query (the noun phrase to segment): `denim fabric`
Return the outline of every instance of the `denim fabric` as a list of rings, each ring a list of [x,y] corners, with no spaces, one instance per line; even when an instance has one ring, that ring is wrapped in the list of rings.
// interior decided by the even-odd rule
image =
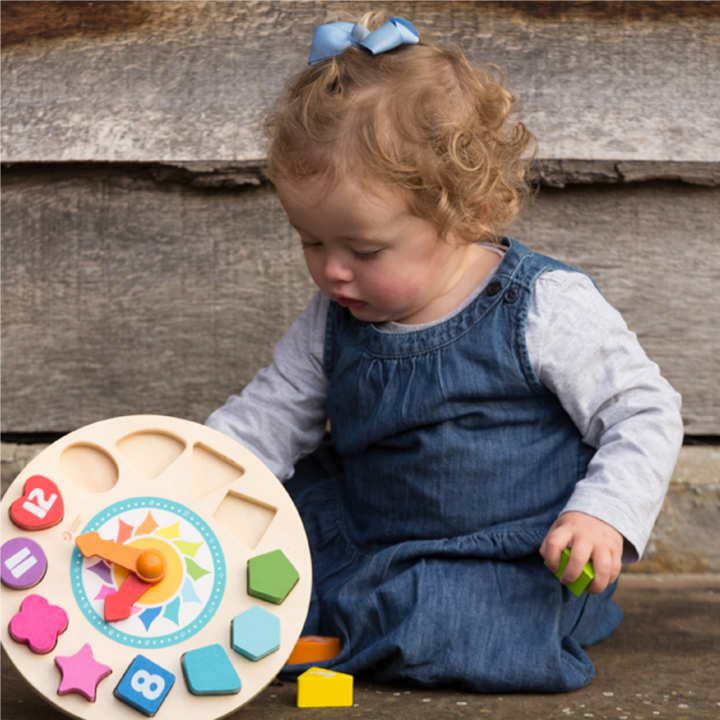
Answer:
[[[530,364],[524,335],[532,286],[543,271],[569,268],[507,239],[508,250],[491,283],[468,307],[441,323],[409,333],[393,334],[356,320],[349,311],[331,302],[326,333],[325,367],[329,380],[327,403],[334,446],[299,464],[294,478],[287,486],[301,513],[313,552],[313,600],[304,633],[339,636],[344,648],[337,658],[322,665],[352,674],[373,667],[378,681],[406,681],[424,686],[455,685],[474,691],[569,691],[586,685],[593,678],[594,667],[581,648],[610,635],[622,617],[611,597],[614,586],[601,595],[574,597],[544,566],[537,549],[583,475],[593,454],[558,401],[539,381]],[[304,665],[287,669],[302,672]]]

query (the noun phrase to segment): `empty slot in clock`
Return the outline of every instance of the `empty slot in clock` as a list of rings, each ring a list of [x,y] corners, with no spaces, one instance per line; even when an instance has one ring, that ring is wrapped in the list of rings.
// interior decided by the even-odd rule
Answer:
[[[74,444],[65,449],[59,459],[59,464],[62,471],[75,486],[86,492],[103,493],[112,489],[118,481],[119,474],[116,462],[107,452],[96,446],[87,444]]]
[[[249,549],[254,549],[260,541],[270,525],[277,511],[275,508],[234,492],[229,492],[225,497],[214,514],[215,520]]]
[[[230,484],[242,476],[245,469],[213,451],[200,443],[196,443],[193,448],[192,461],[192,499],[198,499]]]
[[[177,460],[186,448],[186,443],[173,435],[164,432],[154,431],[132,433],[117,442],[117,449],[130,464],[147,479],[155,479],[164,471]]]

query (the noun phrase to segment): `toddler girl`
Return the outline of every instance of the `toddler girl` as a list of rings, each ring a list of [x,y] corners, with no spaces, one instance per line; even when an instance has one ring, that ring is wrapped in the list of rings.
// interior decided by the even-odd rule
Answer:
[[[527,192],[525,173],[533,136],[510,116],[513,98],[487,70],[473,70],[461,52],[421,43],[409,22],[395,17],[371,33],[360,24],[334,24],[316,29],[310,66],[291,80],[269,120],[268,172],[291,224],[299,235],[309,271],[320,290],[276,346],[272,364],[210,417],[207,423],[249,447],[285,482],[302,516],[312,549],[314,590],[305,633],[340,637],[344,649],[327,667],[352,674],[371,668],[379,681],[405,681],[426,686],[454,684],[475,691],[569,691],[588,684],[595,671],[581,648],[608,637],[622,617],[611,598],[622,563],[639,560],[661,505],[682,439],[680,400],[588,277],[501,234],[515,217]],[[552,575],[566,546],[573,549],[562,583],[573,582],[591,557],[597,574],[587,593],[577,598]],[[329,418],[333,445],[321,444]]]

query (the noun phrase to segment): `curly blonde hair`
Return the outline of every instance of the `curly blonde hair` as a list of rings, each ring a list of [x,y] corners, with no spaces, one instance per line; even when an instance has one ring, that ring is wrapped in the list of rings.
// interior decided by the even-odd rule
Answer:
[[[378,180],[404,193],[411,213],[432,223],[442,239],[452,232],[464,241],[493,240],[513,222],[530,191],[526,173],[536,145],[532,134],[511,116],[517,101],[503,85],[502,73],[494,66],[473,68],[460,49],[443,49],[421,42],[374,56],[361,48],[348,48],[342,54],[311,66],[292,77],[264,123],[268,139],[267,174],[271,181],[300,179],[320,175],[331,177],[352,175],[370,188]],[[380,18],[370,18],[376,26]]]

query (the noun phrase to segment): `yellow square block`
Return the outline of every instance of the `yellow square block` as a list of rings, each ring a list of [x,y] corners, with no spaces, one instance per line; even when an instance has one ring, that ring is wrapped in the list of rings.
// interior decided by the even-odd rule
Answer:
[[[353,676],[346,674],[340,673],[317,667],[312,667],[298,677],[297,690],[297,707],[340,707],[353,706]]]

